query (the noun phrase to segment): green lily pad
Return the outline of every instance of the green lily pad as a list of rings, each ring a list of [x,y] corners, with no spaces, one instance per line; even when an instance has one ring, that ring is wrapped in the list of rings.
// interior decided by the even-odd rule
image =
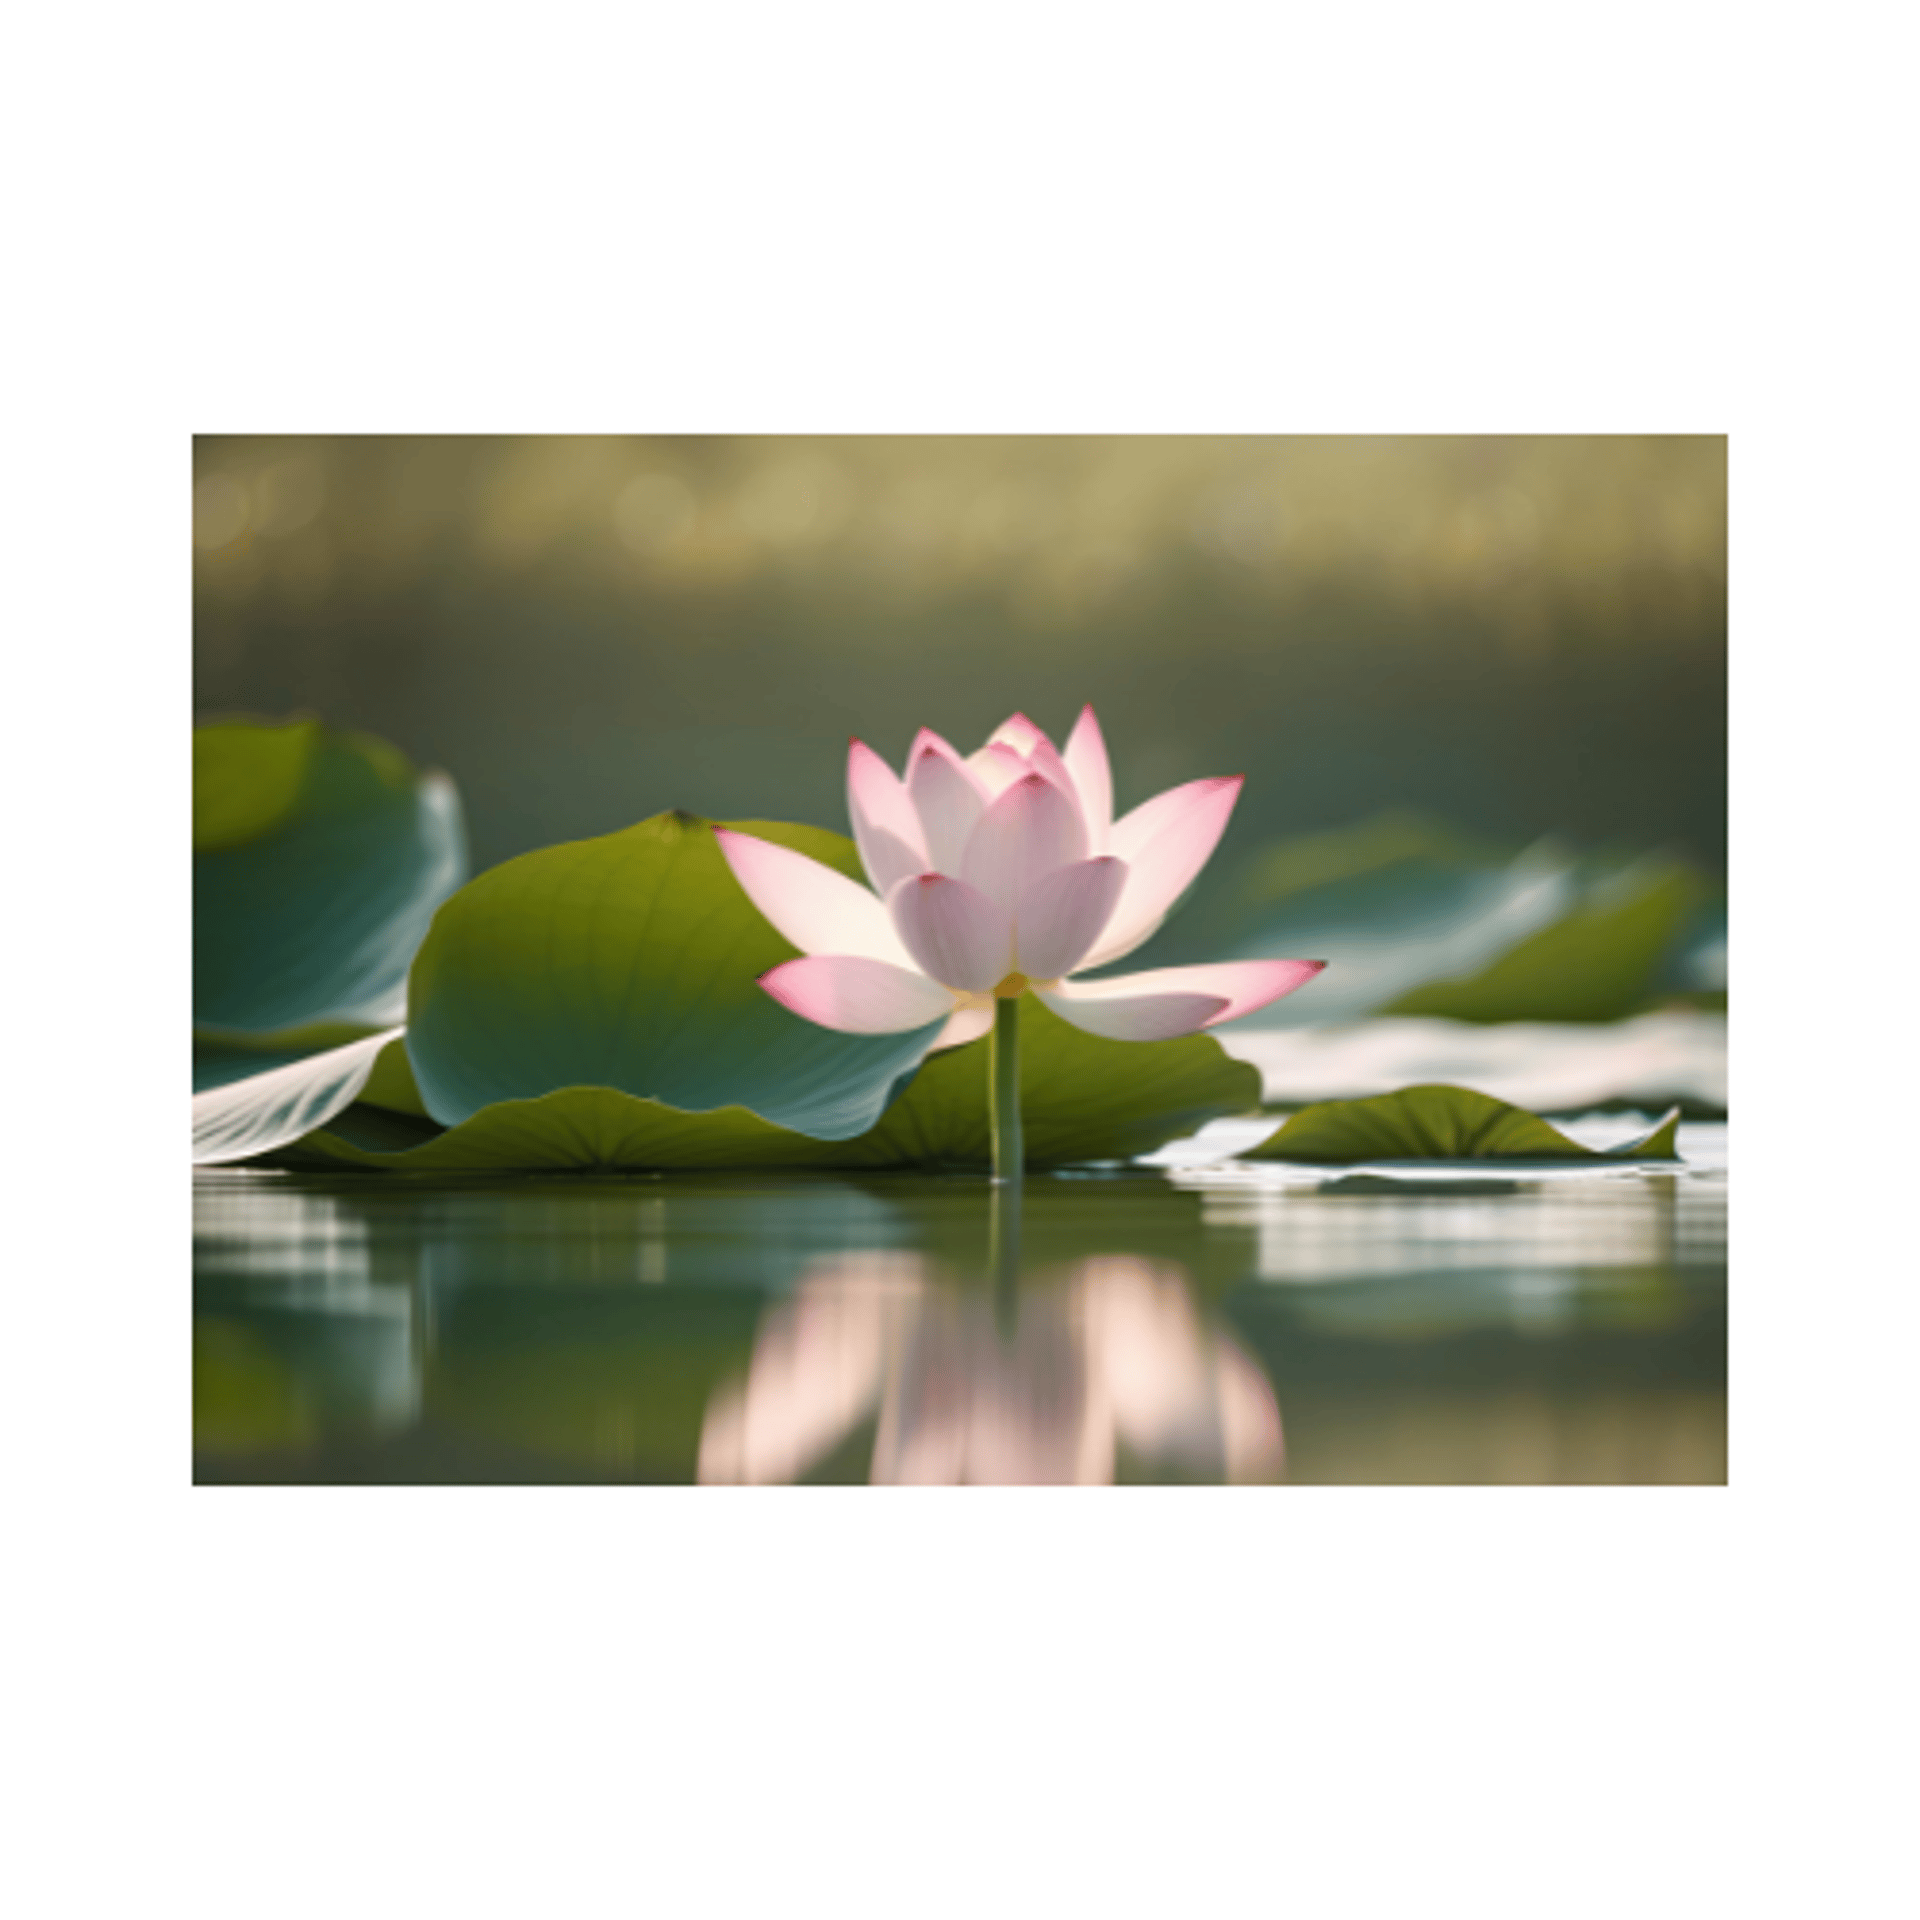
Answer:
[[[1562,1161],[1675,1159],[1679,1111],[1674,1109],[1643,1137],[1607,1151],[1581,1146],[1540,1117],[1485,1094],[1457,1086],[1425,1084],[1370,1098],[1319,1102],[1302,1108],[1260,1146],[1236,1157],[1242,1160],[1343,1164],[1388,1160],[1558,1160]]]
[[[709,821],[670,812],[608,836],[538,850],[487,872],[445,903],[418,955],[409,982],[408,1050],[425,1108],[442,1124],[456,1125],[504,1102],[537,1100],[566,1088],[600,1088],[692,1114],[739,1107],[777,1126],[824,1139],[850,1139],[874,1125],[902,1076],[918,1065],[942,1023],[899,1034],[853,1036],[818,1027],[786,1010],[758,985],[759,976],[796,952],[750,902],[721,855]],[[852,876],[860,872],[851,840],[813,827],[743,821],[739,829],[794,849]]]
[[[370,1031],[395,1023],[409,966],[436,909],[464,878],[466,855],[459,799],[447,775],[417,772],[395,748],[368,736],[329,733],[314,722],[227,721],[195,730],[194,1021],[199,1085],[234,1077],[221,1053],[260,1051],[296,1057],[310,1038],[288,1030],[342,1024]]]
[[[1691,989],[1724,987],[1724,922],[1719,926],[1719,976],[1694,979],[1688,970],[1691,947],[1714,942],[1701,916],[1709,890],[1704,876],[1675,857],[1578,856],[1548,840],[1509,849],[1467,838],[1440,821],[1389,813],[1354,827],[1278,841],[1247,859],[1232,884],[1156,940],[1144,964],[1309,952],[1331,963],[1312,995],[1291,996],[1249,1018],[1250,1028],[1318,1026],[1377,1015],[1438,1016],[1481,1022],[1524,1020],[1595,1022],[1623,1018]]]
[[[919,1167],[984,1168],[988,1162],[986,1040],[932,1056],[875,1125],[856,1137],[835,1141],[784,1128],[740,1106],[694,1113],[604,1087],[575,1087],[492,1105],[441,1134],[372,1103],[373,1083],[357,1105],[275,1156],[282,1165],[383,1167],[406,1172],[782,1168],[857,1171]],[[1133,1157],[1193,1132],[1207,1121],[1251,1109],[1259,1100],[1259,1074],[1206,1035],[1153,1043],[1124,1043],[1084,1034],[1030,999],[1022,1013],[1023,1116],[1028,1164],[1033,1168]],[[396,1075],[385,1098],[405,1099]]]
[[[195,728],[193,740],[193,849],[196,854],[217,852],[248,844],[286,821],[300,798],[322,730],[316,720],[297,718],[274,724],[232,720]]]
[[[358,1098],[362,1102],[390,1113],[396,1113],[434,1124],[421,1096],[403,1036],[392,1041],[377,1054],[372,1071]]]
[[[1567,911],[1577,897],[1570,857],[1544,843],[1506,855],[1464,840],[1442,826],[1410,816],[1390,815],[1359,827],[1279,842],[1259,855],[1212,913],[1155,940],[1152,961],[1310,953],[1330,963],[1311,995],[1291,996],[1247,1018],[1249,1028],[1320,1026],[1367,1017],[1429,981],[1473,973]]]
[[[1704,884],[1692,869],[1675,862],[1636,866],[1594,886],[1586,899],[1565,916],[1529,935],[1478,972],[1464,978],[1431,981],[1401,996],[1382,1011],[1390,1015],[1437,1016],[1475,1022],[1516,1020],[1598,1022],[1624,1018],[1648,1004],[1673,947],[1701,902]]]

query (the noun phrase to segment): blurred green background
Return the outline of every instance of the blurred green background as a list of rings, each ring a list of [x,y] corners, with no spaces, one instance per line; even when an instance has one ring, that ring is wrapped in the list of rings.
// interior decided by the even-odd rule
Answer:
[[[1723,437],[211,437],[194,442],[195,702],[199,715],[304,711],[382,736],[458,781],[477,870],[536,846],[611,830],[674,805],[713,816],[791,818],[844,829],[844,745],[855,732],[897,763],[921,723],[971,749],[1014,707],[1060,736],[1089,699],[1106,727],[1122,807],[1188,777],[1244,771],[1249,783],[1217,867],[1228,876],[1274,839],[1411,809],[1511,846],[1552,834],[1575,848],[1660,849],[1722,873],[1726,814],[1726,449]]]

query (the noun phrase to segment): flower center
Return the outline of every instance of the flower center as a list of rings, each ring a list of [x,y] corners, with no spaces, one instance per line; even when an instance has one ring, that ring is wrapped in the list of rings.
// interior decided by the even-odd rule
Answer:
[[[993,997],[1003,999],[1015,999],[1027,990],[1030,983],[1024,974],[1016,971],[1008,973],[992,990]]]

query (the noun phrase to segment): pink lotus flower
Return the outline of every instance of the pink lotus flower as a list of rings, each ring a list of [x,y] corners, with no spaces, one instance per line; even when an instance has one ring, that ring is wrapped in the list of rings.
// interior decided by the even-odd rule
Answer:
[[[1108,758],[1098,722],[1088,706],[1061,753],[1033,722],[1016,713],[971,757],[924,728],[909,751],[904,781],[858,739],[852,743],[847,786],[854,833],[873,891],[799,853],[723,828],[717,837],[732,870],[758,909],[802,954],[760,977],[766,991],[796,1014],[825,1027],[861,1034],[907,1031],[946,1018],[935,1047],[955,1047],[993,1027],[995,1003],[1030,991],[1062,1019],[1093,1034],[1132,1041],[1174,1038],[1252,1012],[1314,978],[1324,962],[1286,959],[1171,968],[1085,982],[1070,976],[1123,957],[1149,939],[1216,847],[1243,784],[1239,777],[1198,780],[1164,792],[1115,821]]]

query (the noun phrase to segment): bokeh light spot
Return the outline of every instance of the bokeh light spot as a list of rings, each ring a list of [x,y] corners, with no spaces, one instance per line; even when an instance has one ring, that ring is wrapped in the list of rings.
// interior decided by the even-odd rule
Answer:
[[[229,545],[247,530],[250,506],[247,489],[231,474],[216,473],[205,476],[195,486],[193,500],[194,541],[198,547],[210,551]]]
[[[640,555],[652,555],[688,537],[697,518],[697,504],[690,486],[675,474],[655,471],[639,474],[627,482],[615,499],[612,518],[615,532],[624,545]]]
[[[318,515],[324,500],[324,481],[318,464],[310,459],[294,459],[266,465],[255,479],[252,497],[252,524],[259,533],[277,539],[307,526]]]
[[[775,546],[806,546],[828,538],[844,523],[851,503],[851,489],[842,468],[830,458],[816,453],[803,453],[757,467],[742,487],[736,505],[737,516],[748,533]]]

